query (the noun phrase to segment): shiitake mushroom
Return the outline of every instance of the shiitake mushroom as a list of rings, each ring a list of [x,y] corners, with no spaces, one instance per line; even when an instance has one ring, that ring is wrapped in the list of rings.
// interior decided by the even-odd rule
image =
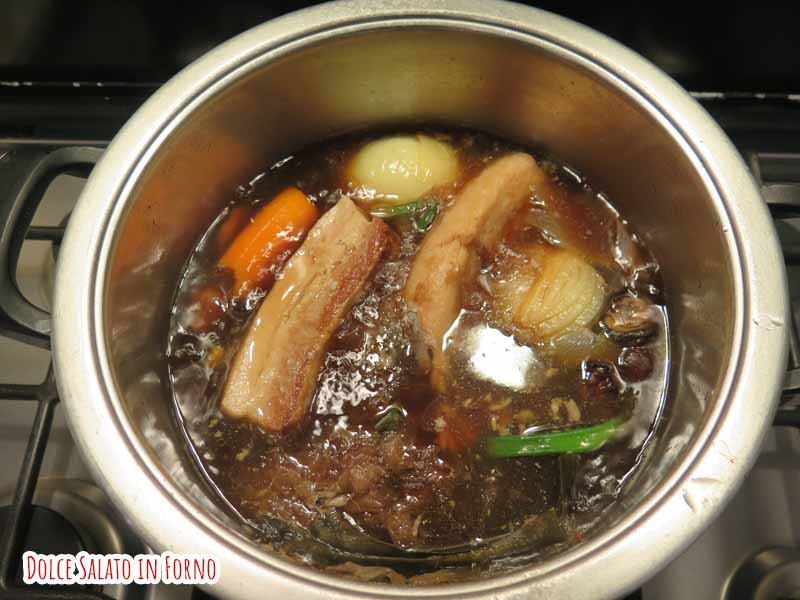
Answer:
[[[654,368],[654,359],[652,354],[647,348],[637,347],[630,347],[624,349],[620,354],[617,360],[617,368],[624,379],[630,382],[636,382],[643,381],[649,377],[652,373]]]
[[[654,307],[646,298],[625,293],[613,298],[605,315],[600,322],[602,328],[605,333],[612,341],[621,346],[629,347],[642,345],[651,339],[657,331],[658,327],[654,314]]]
[[[582,365],[581,374],[582,385],[581,390],[581,394],[588,400],[596,401],[600,400],[611,401],[619,395],[621,386],[614,366],[610,362],[599,360],[585,360]]]

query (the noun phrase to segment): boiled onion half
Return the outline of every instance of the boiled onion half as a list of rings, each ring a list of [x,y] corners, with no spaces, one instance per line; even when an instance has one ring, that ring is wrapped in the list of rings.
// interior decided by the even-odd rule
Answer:
[[[356,196],[364,200],[379,200],[383,203],[399,204],[419,199],[433,188],[453,181],[458,176],[459,162],[455,152],[451,146],[432,137],[420,134],[386,137],[367,143],[353,158],[348,168],[348,175]]]

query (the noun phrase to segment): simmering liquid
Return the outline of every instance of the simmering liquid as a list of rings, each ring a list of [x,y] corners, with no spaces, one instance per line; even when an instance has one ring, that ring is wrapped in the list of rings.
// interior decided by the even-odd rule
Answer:
[[[607,198],[568,167],[537,155],[537,161],[551,179],[548,186],[536,190],[503,229],[501,240],[491,251],[480,253],[478,275],[464,284],[462,307],[443,342],[450,365],[446,392],[433,386],[416,350],[418,322],[402,291],[426,230],[404,216],[386,217],[398,242],[375,269],[358,301],[339,324],[325,352],[309,413],[301,426],[280,433],[268,432],[249,422],[224,417],[219,406],[229,368],[251,318],[269,289],[255,288],[242,300],[235,299],[232,274],[218,265],[220,256],[257,212],[286,187],[299,187],[323,214],[347,194],[368,209],[374,202],[349,180],[347,166],[356,152],[379,134],[368,134],[334,139],[281,160],[231,195],[230,203],[201,238],[187,264],[175,296],[168,346],[172,389],[178,413],[203,473],[233,509],[259,533],[260,539],[308,563],[359,576],[348,562],[389,566],[382,580],[392,581],[421,572],[536,554],[551,545],[579,543],[582,533],[618,495],[637,463],[662,410],[668,369],[667,317],[657,264]],[[520,273],[545,256],[566,249],[591,266],[604,282],[603,308],[590,324],[545,340],[526,335],[509,315],[515,310],[513,290]],[[617,417],[627,421],[622,435],[593,452],[495,458],[486,452],[485,439],[585,427]],[[460,164],[458,178],[429,192],[440,220],[465,186],[492,161],[520,148],[479,132],[434,130],[425,133],[453,147]],[[621,295],[647,305],[650,334],[614,335],[601,321]],[[273,267],[278,276],[288,254]]]

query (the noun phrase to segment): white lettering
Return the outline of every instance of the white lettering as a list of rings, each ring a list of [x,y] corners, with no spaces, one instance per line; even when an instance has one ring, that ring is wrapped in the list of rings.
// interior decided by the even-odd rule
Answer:
[[[104,555],[81,552],[76,555],[45,555],[27,551],[22,556],[23,579],[26,584],[60,585],[87,584],[105,585],[110,584],[155,584],[159,583],[176,584],[215,584],[219,579],[220,568],[216,558],[209,555],[182,555],[166,552],[160,555],[144,554],[133,557],[126,554],[114,554]]]

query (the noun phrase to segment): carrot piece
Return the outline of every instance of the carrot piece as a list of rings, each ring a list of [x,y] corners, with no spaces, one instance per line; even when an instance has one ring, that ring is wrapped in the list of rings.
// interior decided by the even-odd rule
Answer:
[[[293,186],[281,192],[258,212],[253,221],[242,230],[219,260],[219,266],[232,270],[235,280],[232,294],[240,299],[255,287],[265,287],[274,275],[274,266],[290,252],[297,248],[319,216],[316,207],[311,203],[303,192]]]
[[[219,226],[217,230],[214,242],[217,249],[227,249],[232,242],[249,221],[250,210],[243,205],[237,205],[230,208],[224,220]]]

